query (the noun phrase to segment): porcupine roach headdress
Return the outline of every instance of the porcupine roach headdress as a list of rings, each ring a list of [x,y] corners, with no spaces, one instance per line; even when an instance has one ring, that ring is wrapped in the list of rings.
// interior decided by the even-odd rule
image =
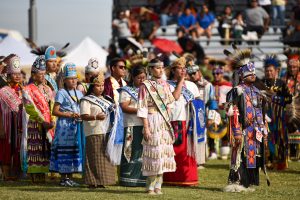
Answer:
[[[233,85],[236,86],[241,78],[243,79],[252,74],[255,74],[255,67],[253,62],[251,62],[252,57],[253,57],[251,49],[241,49],[237,48],[234,44],[232,46],[234,50],[234,52],[233,53],[226,49],[224,50],[224,54],[230,58],[231,62],[231,64],[234,70]]]
[[[276,68],[279,68],[281,65],[280,61],[277,56],[278,55],[273,54],[270,54],[266,55],[266,56],[263,61],[264,61],[264,66],[265,68],[271,65],[272,65]]]

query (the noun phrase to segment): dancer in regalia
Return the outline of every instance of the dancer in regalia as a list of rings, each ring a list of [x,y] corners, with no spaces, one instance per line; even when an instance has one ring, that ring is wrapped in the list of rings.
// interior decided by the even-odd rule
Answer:
[[[85,68],[85,81],[83,82],[79,82],[77,88],[80,91],[85,95],[87,92],[90,84],[90,80],[93,78],[97,77],[99,72],[100,72],[99,62],[98,62],[97,58],[91,58],[90,60],[89,58],[88,64]]]
[[[170,104],[174,102],[174,98],[170,90],[170,87],[168,83],[162,79],[164,68],[163,63],[157,59],[152,59],[148,65],[151,75],[151,79],[144,81],[140,88],[139,92],[138,109],[137,116],[143,120],[144,130],[143,129],[144,138],[142,142],[143,148],[143,152],[142,171],[144,176],[147,176],[146,186],[146,190],[150,195],[155,194],[162,194],[161,187],[163,180],[163,173],[168,172],[174,172],[176,169],[176,165],[174,157],[175,154],[173,149],[174,135],[170,121],[169,113],[170,111]]]
[[[122,155],[120,169],[120,184],[124,186],[145,186],[146,182],[146,177],[142,175],[142,155],[143,149],[142,145],[143,133],[143,123],[141,119],[137,117],[138,104],[137,106],[138,98],[139,88],[142,84],[146,78],[146,70],[142,65],[132,67],[131,71],[131,75],[132,79],[130,84],[119,89],[120,95],[120,105],[122,109],[124,116],[124,142]]]
[[[265,77],[263,81],[265,88],[270,93],[270,100],[267,105],[268,105],[267,115],[270,117],[270,121],[268,124],[269,128],[268,143],[269,150],[268,167],[271,168],[284,169],[288,167],[288,132],[286,114],[286,105],[291,103],[292,99],[292,96],[289,91],[285,82],[277,78],[279,73],[280,67],[280,62],[276,55],[266,55],[266,58],[264,59]]]
[[[215,111],[218,109],[218,105],[215,97],[214,88],[212,84],[203,77],[199,67],[198,65],[192,65],[187,68],[187,72],[189,76],[191,81],[195,83],[198,89],[200,94],[200,98],[203,102],[205,107],[204,108],[204,119],[202,119],[203,123],[207,123],[209,121],[211,124],[219,114]],[[199,169],[203,169],[204,167],[206,156],[206,148],[207,138],[205,134],[203,138],[199,138],[198,141],[197,148],[196,157],[198,168]],[[203,131],[206,131],[205,127]],[[217,157],[216,154],[215,157]],[[211,154],[210,157],[212,156]]]
[[[26,153],[24,158],[28,161],[24,163],[23,170],[28,173],[31,174],[33,182],[45,182],[45,173],[49,172],[50,144],[54,137],[54,132],[53,128],[55,123],[55,119],[51,116],[54,100],[53,93],[49,86],[45,84],[46,62],[44,56],[39,56],[35,61],[32,66],[31,75],[33,82],[25,87],[23,90],[23,98],[24,104],[26,111],[29,116],[27,127],[27,132],[23,133],[25,134],[22,140]]]
[[[220,124],[211,124],[207,129],[208,136],[209,138],[208,140],[211,158],[216,158],[216,156],[211,155],[216,153],[215,142],[218,144],[220,139],[221,144],[220,145],[220,153],[221,159],[227,159],[230,152],[230,150],[227,132],[227,119],[226,112],[224,106],[226,102],[226,96],[228,92],[232,89],[232,84],[224,79],[224,68],[226,64],[224,61],[218,60],[212,60],[211,59],[210,64],[213,68],[213,72],[214,80],[212,83],[214,87],[216,100],[218,103],[218,112],[221,116],[220,120],[217,122]]]
[[[250,49],[240,50],[233,45],[235,50],[232,54],[228,50],[224,50],[224,53],[232,59],[232,66],[236,69],[236,73],[239,77],[239,82],[227,95],[228,111],[230,131],[230,138],[232,149],[230,171],[228,179],[228,186],[225,187],[224,191],[229,192],[238,192],[248,190],[247,188],[253,185],[259,185],[259,168],[263,168],[265,173],[264,159],[265,157],[264,149],[267,142],[267,125],[265,121],[265,113],[264,109],[265,105],[265,98],[260,91],[253,84],[256,78],[254,63],[251,61],[252,57],[252,53]]]
[[[73,173],[79,173],[83,172],[84,153],[84,149],[85,139],[83,131],[82,122],[80,118],[80,109],[79,104],[81,99],[83,95],[79,90],[76,90],[77,84],[77,73],[75,64],[71,63],[67,63],[64,67],[64,88],[59,90],[56,95],[55,102],[53,110],[53,115],[58,116],[55,132],[55,137],[52,144],[51,150],[50,171],[60,173],[61,177],[60,185],[72,187],[73,186],[78,186],[78,183],[74,182],[71,178]]]
[[[289,156],[293,159],[298,160],[300,159],[300,110],[299,106],[300,98],[300,49],[298,48],[292,48],[286,50],[285,54],[288,58],[287,63],[287,73],[285,77],[283,79],[286,83],[289,90],[293,97],[293,99],[291,105],[292,106],[288,106],[288,112],[287,110],[289,125],[288,123],[288,127],[289,135],[288,133],[290,148],[290,152]]]
[[[6,64],[8,86],[5,86],[0,89],[0,155],[0,162],[2,165],[3,176],[4,180],[16,180],[20,174],[21,169],[20,156],[20,147],[24,121],[23,120],[24,112],[22,101],[22,84],[22,77],[21,72],[20,59],[17,55],[11,54],[6,58],[7,66]]]
[[[111,133],[113,121],[111,121],[111,118],[114,114],[114,104],[103,96],[104,86],[104,77],[103,72],[100,72],[98,76],[91,79],[91,83],[86,95],[81,99],[80,107],[82,121],[83,119],[84,130],[86,138],[85,170],[84,178],[86,183],[90,189],[99,188],[103,188],[107,185],[111,185],[116,183],[115,171],[115,167],[110,163],[110,157],[106,153],[108,142],[107,143],[108,138]]]
[[[197,164],[195,156],[190,153],[192,152],[187,150],[192,148],[192,142],[188,141],[191,135],[188,136],[188,127],[190,119],[193,118],[191,110],[192,106],[191,105],[193,100],[200,97],[199,91],[195,83],[185,80],[186,74],[186,60],[184,57],[180,57],[172,63],[171,68],[170,80],[168,82],[173,93],[173,95],[176,100],[174,103],[171,115],[171,123],[174,131],[175,137],[175,142],[173,146],[175,151],[176,171],[164,174],[164,183],[175,185],[190,186],[198,185],[198,179]],[[192,132],[194,130],[189,130]]]

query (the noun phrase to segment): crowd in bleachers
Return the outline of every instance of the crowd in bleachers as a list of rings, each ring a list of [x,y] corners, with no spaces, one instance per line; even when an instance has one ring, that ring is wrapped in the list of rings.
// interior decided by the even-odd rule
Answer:
[[[299,46],[299,31],[300,27],[299,14],[299,1],[293,3],[290,13],[286,13],[287,5],[287,1],[283,0],[250,0],[245,6],[244,10],[238,10],[234,3],[225,5],[223,12],[217,13],[215,9],[217,4],[213,1],[196,1],[190,0],[186,1],[178,0],[163,0],[159,4],[155,1],[149,1],[145,7],[133,8],[129,10],[117,12],[120,14],[113,20],[113,26],[115,29],[115,35],[118,40],[120,49],[124,51],[125,47],[134,40],[144,45],[146,40],[151,42],[158,34],[159,27],[163,36],[171,33],[172,29],[168,29],[168,25],[176,24],[176,34],[178,38],[186,37],[197,43],[204,40],[209,46],[214,27],[217,27],[221,44],[228,44],[232,43],[239,44],[246,40],[250,44],[259,44],[259,40],[266,32],[275,33],[280,30],[282,37],[282,43],[294,46]],[[205,35],[207,39],[200,37]],[[130,41],[126,40],[131,37]],[[185,49],[187,47],[181,46]]]

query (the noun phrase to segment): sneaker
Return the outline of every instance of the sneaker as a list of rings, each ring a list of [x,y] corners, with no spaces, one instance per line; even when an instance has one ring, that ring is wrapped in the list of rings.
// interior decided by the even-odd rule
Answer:
[[[63,186],[68,187],[73,187],[73,185],[69,178],[67,178],[63,180],[64,184]]]
[[[218,158],[216,153],[211,153],[211,156],[207,158],[210,160],[213,160]]]
[[[80,186],[80,184],[79,184],[74,181],[70,179],[69,178],[69,182],[73,185],[71,186],[76,187]]]

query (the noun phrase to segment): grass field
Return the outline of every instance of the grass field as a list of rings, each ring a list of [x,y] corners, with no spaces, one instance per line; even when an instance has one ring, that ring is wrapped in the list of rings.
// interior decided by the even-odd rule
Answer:
[[[237,199],[257,199],[261,200],[266,199],[271,200],[276,199],[287,200],[300,199],[300,162],[293,162],[289,163],[289,169],[285,171],[269,171],[269,175],[271,180],[271,186],[267,187],[265,175],[262,172],[260,179],[261,186],[255,188],[255,192],[247,193],[224,193],[221,189],[226,185],[228,172],[228,161],[214,160],[216,161],[209,161],[206,166],[206,169],[199,171],[199,185],[196,187],[176,187],[164,186],[163,189],[164,194],[157,196],[149,196],[144,193],[144,188],[138,188],[114,186],[110,186],[104,189],[99,189],[91,190],[84,186],[76,188],[66,188],[58,186],[59,179],[53,181],[49,181],[46,184],[34,185],[28,180],[16,182],[0,182],[0,200],[23,199],[21,200],[34,199],[47,199],[54,200],[59,199],[68,200],[72,199],[76,200],[83,199],[114,199],[118,200],[129,199],[133,199],[137,200],[142,199],[228,199],[232,200]]]

